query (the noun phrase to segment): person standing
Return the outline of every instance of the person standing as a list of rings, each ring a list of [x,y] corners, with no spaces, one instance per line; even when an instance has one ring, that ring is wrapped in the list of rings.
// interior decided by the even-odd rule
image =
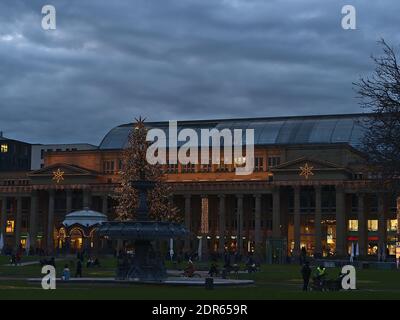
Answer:
[[[70,279],[70,270],[68,266],[68,264],[66,264],[63,271],[62,276],[62,280],[65,281],[69,281]]]
[[[76,270],[75,277],[79,277],[82,278],[82,263],[80,259],[78,259],[76,267]]]
[[[308,291],[309,282],[311,274],[311,269],[308,261],[306,261],[303,266],[301,270],[301,272],[303,280],[303,291]]]
[[[303,246],[302,245],[300,256],[300,264],[303,264],[301,265],[305,264],[307,257],[307,252],[305,247]]]

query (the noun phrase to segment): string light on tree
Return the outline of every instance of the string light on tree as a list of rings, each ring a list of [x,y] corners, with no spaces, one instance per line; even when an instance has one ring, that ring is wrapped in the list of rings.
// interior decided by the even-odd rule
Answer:
[[[141,118],[135,120],[134,125],[128,139],[128,145],[123,154],[121,175],[121,182],[115,191],[118,203],[117,210],[117,219],[122,221],[133,220],[139,203],[137,191],[131,187],[131,182],[144,179],[155,182],[155,187],[148,194],[149,213],[152,220],[161,221],[182,222],[177,208],[172,205],[170,199],[172,195],[171,187],[165,182],[161,164],[149,164],[146,157],[149,143],[146,139],[148,130],[145,125],[145,119]]]

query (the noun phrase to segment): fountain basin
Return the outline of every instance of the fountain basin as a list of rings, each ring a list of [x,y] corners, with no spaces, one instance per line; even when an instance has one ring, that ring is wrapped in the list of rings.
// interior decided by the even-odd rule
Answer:
[[[134,240],[145,240],[179,238],[186,238],[189,234],[188,230],[183,225],[176,223],[148,221],[124,221],[122,222],[116,221],[106,222],[102,223],[98,230],[98,234],[111,239]]]

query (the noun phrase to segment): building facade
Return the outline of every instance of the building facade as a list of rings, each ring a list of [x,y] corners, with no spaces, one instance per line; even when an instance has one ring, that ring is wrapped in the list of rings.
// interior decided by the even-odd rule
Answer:
[[[352,244],[358,244],[359,255],[363,256],[379,254],[395,255],[397,222],[395,198],[376,187],[373,174],[367,171],[359,146],[363,131],[359,123],[366,115],[348,115],[268,118],[178,122],[178,129],[191,128],[198,131],[203,128],[255,129],[255,170],[251,175],[239,176],[235,174],[235,164],[224,164],[222,155],[220,165],[189,164],[165,165],[166,178],[173,188],[173,196],[171,200],[180,211],[186,226],[191,232],[191,238],[178,242],[178,249],[187,252],[197,250],[201,241],[204,253],[219,252],[226,250],[238,251],[242,253],[265,250],[270,241],[280,241],[285,255],[299,255],[302,247],[306,248],[308,254],[316,256],[338,255],[343,256],[349,254]],[[1,216],[0,226],[8,247],[26,246],[28,237],[30,246],[50,250],[61,250],[65,247],[80,250],[83,242],[93,246],[93,234],[85,234],[84,230],[74,229],[74,234],[66,232],[62,222],[68,213],[85,208],[105,213],[110,220],[115,219],[113,193],[119,182],[118,172],[122,169],[122,152],[127,142],[132,125],[128,124],[113,128],[104,138],[98,149],[89,150],[55,151],[44,155],[44,168],[17,174],[11,173],[0,182]],[[168,131],[168,123],[158,122],[147,125]],[[16,180],[13,185],[5,184],[6,178]]]
[[[77,143],[75,144],[35,144],[31,146],[32,151],[31,154],[31,170],[37,170],[43,168],[44,164],[44,158],[46,153],[66,151],[67,152],[71,151],[86,150],[93,150],[99,148],[91,144],[83,143]]]
[[[0,132],[0,172],[15,172],[26,171],[30,169],[31,161],[31,144],[11,139],[4,137],[2,132]]]

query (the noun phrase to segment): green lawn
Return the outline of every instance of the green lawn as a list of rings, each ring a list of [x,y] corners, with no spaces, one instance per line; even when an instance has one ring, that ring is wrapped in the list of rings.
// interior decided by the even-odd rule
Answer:
[[[176,299],[180,300],[191,299],[314,299],[400,299],[400,271],[390,270],[357,270],[357,282],[358,290],[349,292],[312,292],[302,293],[301,288],[301,279],[298,266],[263,266],[262,271],[252,275],[242,274],[238,277],[245,279],[255,279],[255,285],[247,287],[216,288],[210,291],[202,288],[146,285],[134,284],[127,285],[95,284],[64,284],[58,283],[56,290],[46,291],[41,289],[40,283],[29,283],[24,280],[28,277],[41,277],[39,265],[19,267],[12,267],[0,265],[0,299]],[[114,273],[115,263],[114,259],[102,259],[102,268],[88,269],[84,268],[84,276],[93,277],[112,277]],[[56,270],[60,273],[66,261],[58,261]],[[339,272],[335,269],[328,269],[329,274],[333,277]]]

